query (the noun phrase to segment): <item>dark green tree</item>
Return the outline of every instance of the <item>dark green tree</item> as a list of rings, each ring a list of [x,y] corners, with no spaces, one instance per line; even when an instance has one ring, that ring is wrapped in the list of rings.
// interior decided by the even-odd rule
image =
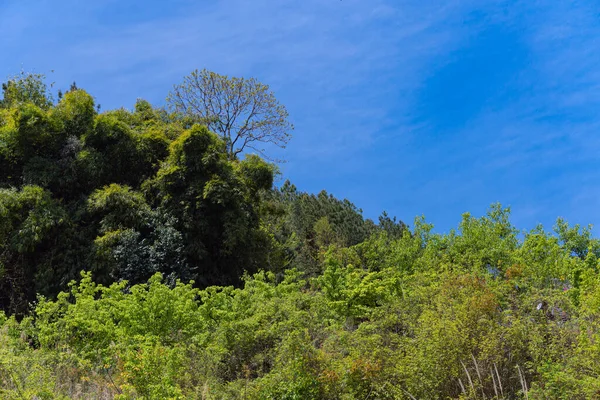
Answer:
[[[0,258],[2,265],[0,288],[7,294],[0,301],[0,308],[22,312],[38,293],[52,297],[83,269],[92,269],[103,284],[126,279],[132,283],[143,282],[156,272],[161,272],[173,282],[178,278],[186,280],[193,279],[200,285],[237,283],[245,271],[256,271],[268,262],[268,252],[274,242],[261,224],[260,211],[264,192],[272,188],[274,167],[256,156],[249,155],[244,159],[230,158],[224,141],[205,127],[192,124],[193,119],[152,107],[147,101],[137,100],[133,111],[118,109],[99,114],[92,97],[84,91],[74,87],[53,104],[40,77],[26,77],[6,84],[0,115],[0,215],[3,233],[0,237]],[[23,233],[32,229],[35,242]]]
[[[209,132],[207,128],[196,125],[173,142],[170,147],[170,153],[156,177],[145,185],[146,189],[156,206],[177,219],[176,227],[184,236],[186,255],[190,264],[196,267],[195,278],[202,283],[212,282],[231,283],[239,279],[243,270],[256,270],[260,265],[253,256],[259,251],[261,242],[267,240],[259,229],[258,203],[260,199],[259,191],[271,189],[273,178],[273,167],[256,157],[250,157],[240,162],[233,162],[228,159],[224,143],[216,134]]]

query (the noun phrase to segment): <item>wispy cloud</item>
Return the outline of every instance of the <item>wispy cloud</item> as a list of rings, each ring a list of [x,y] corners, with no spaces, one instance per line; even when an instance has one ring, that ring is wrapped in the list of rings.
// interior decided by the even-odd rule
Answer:
[[[434,5],[423,8],[409,2],[400,3],[380,0],[365,2],[355,0],[288,2],[230,0],[200,5],[189,3],[180,5],[181,11],[172,16],[118,26],[105,23],[96,16],[104,10],[99,5],[75,7],[67,17],[67,26],[81,28],[95,34],[64,40],[64,32],[52,31],[45,44],[35,43],[31,51],[18,53],[26,64],[44,58],[44,67],[56,68],[51,63],[67,63],[70,74],[108,107],[131,103],[140,95],[160,103],[172,84],[193,69],[205,67],[234,75],[253,75],[270,84],[290,110],[297,128],[292,161],[305,164],[306,160],[325,162],[344,156],[356,155],[371,145],[378,135],[385,135],[385,125],[398,125],[405,111],[399,103],[408,101],[406,93],[419,84],[419,71],[428,58],[446,50],[453,39],[450,29],[437,29],[437,25],[459,7],[451,2],[440,8]],[[48,3],[40,2],[41,12],[55,17],[65,11],[60,7],[56,9]],[[60,41],[60,48],[47,49],[47,41]],[[73,13],[85,16],[81,21]]]
[[[600,145],[598,108],[600,101],[599,43],[600,29],[594,2],[463,0],[426,2],[413,0],[309,0],[303,1],[245,0],[150,2],[133,14],[134,1],[79,2],[72,0],[62,2],[5,0],[0,6],[0,52],[11,55],[0,67],[0,74],[14,73],[22,65],[44,71],[56,69],[54,77],[61,85],[75,80],[95,95],[104,108],[130,105],[140,96],[160,105],[172,85],[195,68],[207,68],[230,75],[254,76],[270,85],[291,113],[296,130],[292,143],[282,156],[289,160],[283,171],[303,189],[317,191],[324,188],[355,201],[372,218],[383,208],[410,221],[414,215],[425,213],[444,230],[455,224],[464,210],[481,214],[492,201],[512,204],[518,224],[531,227],[539,221],[550,225],[558,214],[583,222],[600,222],[600,214],[592,187],[598,180]]]

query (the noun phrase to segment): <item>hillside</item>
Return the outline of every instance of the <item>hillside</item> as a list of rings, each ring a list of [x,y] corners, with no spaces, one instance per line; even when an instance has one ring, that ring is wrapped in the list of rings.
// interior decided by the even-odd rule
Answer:
[[[100,112],[92,96],[75,86],[55,101],[39,77],[29,76],[5,85],[0,110],[0,309],[0,397],[8,399],[449,399],[597,399],[600,392],[600,282],[598,278],[600,243],[589,230],[559,219],[552,232],[540,227],[524,233],[510,223],[510,209],[495,204],[480,219],[465,213],[459,226],[447,234],[434,233],[432,225],[419,216],[410,227],[383,212],[377,223],[364,218],[356,205],[323,192],[316,194],[300,192],[289,180],[277,188],[278,166],[250,153],[232,154],[228,141],[188,115],[157,108],[140,99],[132,111],[121,109]]]

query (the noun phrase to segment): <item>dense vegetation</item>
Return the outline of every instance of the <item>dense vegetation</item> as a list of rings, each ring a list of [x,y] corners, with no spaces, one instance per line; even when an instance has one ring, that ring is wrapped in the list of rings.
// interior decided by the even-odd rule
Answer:
[[[600,282],[598,272],[599,242],[588,229],[558,221],[552,233],[539,227],[525,234],[510,224],[509,211],[496,204],[481,219],[465,214],[457,230],[437,235],[423,218],[417,218],[411,228],[384,213],[377,223],[363,218],[360,209],[323,191],[317,195],[300,192],[289,181],[274,189],[277,167],[256,156],[232,154],[227,139],[206,129],[191,115],[159,109],[140,99],[132,111],[121,109],[100,113],[90,95],[74,86],[55,103],[39,76],[25,75],[7,82],[0,108],[0,308],[0,399],[172,399],[187,398],[210,399],[592,399],[600,397]]]

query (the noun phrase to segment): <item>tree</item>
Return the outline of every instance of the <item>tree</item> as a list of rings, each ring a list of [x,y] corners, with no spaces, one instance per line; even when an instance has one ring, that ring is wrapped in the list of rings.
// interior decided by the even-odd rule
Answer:
[[[177,222],[173,225],[183,236],[185,244],[184,252],[189,264],[194,266],[193,280],[202,285],[218,283],[226,285],[238,282],[244,270],[255,271],[262,267],[267,240],[260,228],[259,212],[260,206],[260,192],[269,190],[273,183],[273,167],[256,156],[250,156],[242,161],[229,161],[224,150],[224,143],[219,137],[204,126],[195,125],[192,129],[186,131],[171,143],[168,155],[155,177],[145,182],[143,188],[155,207],[172,216]]]
[[[0,307],[11,312],[21,313],[26,311],[27,303],[35,297],[35,293],[44,291],[47,281],[40,278],[48,272],[52,275],[53,265],[60,257],[55,250],[59,248],[59,238],[65,238],[60,234],[69,223],[69,219],[65,211],[57,201],[51,197],[51,193],[37,186],[24,186],[21,190],[0,188]]]
[[[0,102],[0,108],[7,108],[22,103],[30,102],[41,108],[46,109],[50,107],[53,103],[52,97],[45,82],[45,75],[41,74],[21,72],[19,75],[9,78],[7,82],[2,83],[2,90],[3,98]]]
[[[205,69],[201,71],[196,70],[184,78],[183,84],[175,85],[167,100],[172,110],[179,114],[196,117],[198,121],[206,125],[211,130],[220,135],[226,143],[228,156],[233,159],[246,149],[252,149],[264,155],[265,149],[260,146],[271,144],[284,148],[291,136],[289,132],[293,130],[293,126],[288,120],[288,112],[284,105],[279,103],[267,85],[263,84],[252,78],[248,79],[224,76]]]
[[[162,272],[169,281],[194,279],[197,285],[239,283],[244,271],[254,272],[264,266],[270,238],[260,224],[260,210],[263,193],[272,187],[275,168],[256,155],[247,155],[243,160],[229,159],[224,140],[204,126],[190,123],[191,118],[177,116],[173,119],[162,110],[155,109],[146,101],[138,99],[133,112],[121,108],[98,114],[92,96],[76,88],[63,94],[58,103],[46,105],[37,94],[45,92],[32,80],[31,84],[10,83],[6,90],[11,93],[0,107],[0,311],[24,313],[37,294],[53,297],[84,269],[91,269],[101,283],[126,279],[132,284],[145,281],[156,272]]]

